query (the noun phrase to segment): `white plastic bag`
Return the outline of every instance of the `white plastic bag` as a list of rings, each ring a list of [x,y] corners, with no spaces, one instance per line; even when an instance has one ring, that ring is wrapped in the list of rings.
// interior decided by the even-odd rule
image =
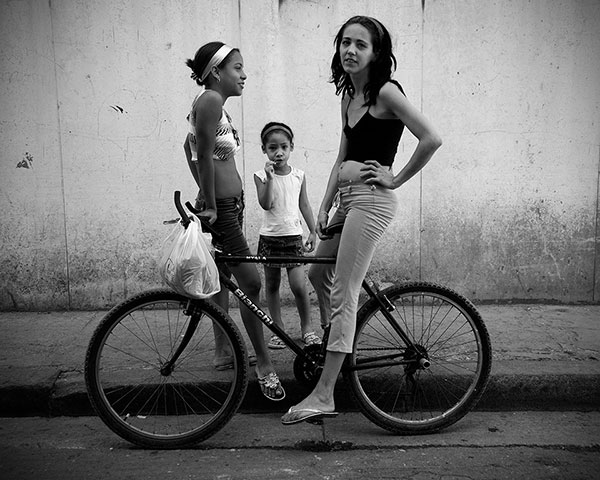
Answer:
[[[220,291],[219,274],[217,267],[211,254],[211,236],[201,231],[200,222],[196,217],[192,217],[186,230],[179,222],[164,242],[159,267],[160,275],[167,285],[178,293],[192,298],[203,299],[212,296]]]

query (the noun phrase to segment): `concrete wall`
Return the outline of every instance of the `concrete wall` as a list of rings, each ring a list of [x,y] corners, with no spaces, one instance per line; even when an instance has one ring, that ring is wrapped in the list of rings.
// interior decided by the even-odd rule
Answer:
[[[297,138],[292,162],[307,172],[312,206],[317,210],[337,148],[341,129],[338,98],[328,81],[334,34],[350,15],[365,14],[379,18],[391,31],[399,67],[396,75],[411,99],[434,123],[446,142],[427,168],[397,193],[402,206],[374,261],[373,272],[385,281],[421,278],[446,283],[479,301],[531,301],[598,302],[600,298],[598,222],[600,139],[600,3],[596,0],[468,1],[368,0],[204,0],[103,0],[1,0],[0,11],[0,310],[107,308],[134,292],[159,284],[155,261],[168,228],[161,221],[175,217],[171,194],[178,188],[188,200],[196,194],[181,148],[186,131],[185,117],[196,88],[184,63],[203,44],[216,38],[241,48],[249,79],[243,96],[226,104],[242,134],[243,150],[237,161],[247,186],[246,233],[254,248],[261,219],[251,175],[265,162],[259,146],[259,130],[269,120],[283,120],[294,128]],[[416,140],[409,133],[403,138],[396,161],[397,169],[410,156]]]

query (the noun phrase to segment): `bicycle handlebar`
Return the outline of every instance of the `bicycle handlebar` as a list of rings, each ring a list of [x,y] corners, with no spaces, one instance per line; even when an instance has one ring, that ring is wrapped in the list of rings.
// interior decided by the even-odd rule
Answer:
[[[218,238],[220,234],[208,221],[199,216],[200,211],[194,208],[189,201],[185,203],[186,208],[192,213],[197,216],[200,221],[201,225],[203,231],[206,231],[213,235],[214,238]],[[184,228],[187,228],[190,223],[190,219],[183,206],[181,202],[181,191],[174,191],[174,202],[177,210],[180,215],[182,224]]]
[[[181,203],[181,192],[179,191],[175,191],[174,194],[174,202],[177,210],[181,218],[181,222],[184,228],[187,228],[190,222],[189,218],[183,207]]]
[[[338,223],[330,224],[326,226],[324,230],[322,230],[322,233],[327,236],[332,236],[338,233],[341,233],[344,225],[343,221]]]

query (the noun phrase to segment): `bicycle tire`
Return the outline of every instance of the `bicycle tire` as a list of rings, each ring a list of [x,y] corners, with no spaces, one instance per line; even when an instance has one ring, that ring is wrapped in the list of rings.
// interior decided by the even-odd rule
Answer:
[[[166,449],[184,447],[204,440],[219,431],[237,411],[244,397],[248,382],[247,351],[238,327],[221,308],[209,301],[195,300],[191,302],[193,309],[188,309],[188,298],[166,289],[144,291],[114,307],[102,320],[94,332],[86,353],[85,377],[89,398],[97,414],[110,429],[124,439],[142,447]],[[233,368],[218,371],[214,368],[215,332],[221,332],[232,354]],[[164,369],[165,362],[175,351],[193,315],[200,320],[189,343],[170,371]]]
[[[346,360],[344,374],[354,398],[363,414],[375,424],[396,434],[419,434],[434,433],[455,423],[470,411],[481,397],[489,379],[492,357],[489,334],[479,313],[471,302],[451,289],[431,283],[416,282],[388,287],[379,294],[390,308],[386,308],[416,346],[409,349],[383,313],[381,304],[374,298],[369,299],[357,313],[357,326],[352,354]],[[418,359],[431,363],[428,367],[421,364]],[[382,355],[386,355],[385,359],[375,360]]]

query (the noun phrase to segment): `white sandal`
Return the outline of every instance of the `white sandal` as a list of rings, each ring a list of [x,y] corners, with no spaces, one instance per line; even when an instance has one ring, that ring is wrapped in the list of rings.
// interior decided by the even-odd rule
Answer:
[[[321,344],[321,340],[318,336],[314,331],[310,331],[312,332],[308,332],[302,336],[303,341],[306,346],[312,345],[316,345]]]
[[[262,377],[257,375],[259,384],[261,391],[265,397],[273,401],[280,401],[284,399],[286,395],[285,391],[276,373],[272,372]]]
[[[271,349],[282,349],[286,348],[286,346],[284,342],[276,335],[272,335],[268,344],[268,348]]]

